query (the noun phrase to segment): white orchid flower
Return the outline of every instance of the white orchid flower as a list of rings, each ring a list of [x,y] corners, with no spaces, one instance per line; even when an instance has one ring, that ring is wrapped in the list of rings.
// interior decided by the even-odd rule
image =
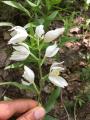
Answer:
[[[42,25],[40,25],[36,27],[35,34],[37,36],[40,38],[44,39],[44,42],[50,42],[56,39],[62,34],[63,34],[63,33],[65,29],[66,28],[58,28],[54,30],[52,30],[48,31],[45,35],[44,26]]]
[[[65,29],[66,28],[56,28],[58,29],[48,31],[45,35],[44,40],[46,42],[50,42],[56,39],[62,34],[63,34],[63,33]]]
[[[9,30],[10,32],[11,30],[11,34],[9,34],[13,37],[9,40],[8,44],[14,44],[19,43],[23,41],[27,38],[28,34],[27,32],[23,27],[19,26],[16,26]]]
[[[61,72],[62,72],[66,69],[65,68],[60,66],[64,63],[64,61],[62,62],[58,63],[60,62],[55,62],[51,65],[50,70],[50,71],[54,70],[58,70],[57,69]]]
[[[43,38],[44,32],[45,34],[44,27],[43,25],[38,25],[40,26],[37,26],[35,31],[35,35],[40,38]]]
[[[34,83],[35,75],[33,71],[29,68],[26,66],[24,66],[24,75],[23,73],[22,77],[27,80],[30,84]],[[22,81],[24,85],[25,84],[27,83]]]
[[[30,52],[28,45],[24,43],[21,43],[17,46],[13,46],[13,47],[15,50],[12,54],[10,58],[10,60],[21,61],[25,60],[28,56],[29,56]]]
[[[47,48],[45,53],[45,57],[52,57],[56,55],[59,50],[59,48],[57,46],[56,41],[55,44],[48,47]]]
[[[50,68],[49,79],[54,85],[58,87],[62,87],[62,88],[66,87],[68,84],[67,81],[63,77],[59,76],[59,73],[65,69],[63,67],[60,67],[56,65],[60,65],[61,63],[54,63],[54,64],[52,64],[51,68]],[[56,67],[55,67],[56,66]]]

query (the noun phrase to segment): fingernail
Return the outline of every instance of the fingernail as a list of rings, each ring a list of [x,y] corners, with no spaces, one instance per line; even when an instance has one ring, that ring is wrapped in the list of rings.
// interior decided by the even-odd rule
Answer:
[[[37,120],[41,119],[45,116],[45,112],[44,108],[40,107],[34,112],[35,119]]]

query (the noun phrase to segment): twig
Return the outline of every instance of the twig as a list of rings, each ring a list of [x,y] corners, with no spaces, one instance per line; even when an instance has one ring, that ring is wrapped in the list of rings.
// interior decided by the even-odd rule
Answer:
[[[76,111],[77,104],[77,100],[75,101],[74,110],[74,120],[77,120]]]
[[[61,102],[67,115],[68,120],[70,120],[70,117],[66,107],[64,103],[62,93],[62,89],[61,91]]]

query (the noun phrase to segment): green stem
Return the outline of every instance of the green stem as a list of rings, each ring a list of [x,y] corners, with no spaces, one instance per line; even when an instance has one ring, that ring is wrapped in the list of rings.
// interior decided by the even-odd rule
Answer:
[[[33,83],[33,85],[38,95],[40,95],[40,93],[35,83]]]
[[[49,74],[48,74],[43,77],[42,78],[44,81],[48,78]]]
[[[77,120],[76,112],[77,104],[77,100],[75,101],[74,110],[74,120]]]
[[[40,92],[41,94],[43,84],[42,75],[42,69],[41,64],[38,60],[39,71],[40,77],[39,85],[40,83]],[[37,42],[39,54],[39,59],[41,62],[41,53],[40,44],[40,40],[38,38]]]
[[[40,92],[42,89],[43,82],[42,79],[42,69],[39,63],[39,67],[40,77]]]
[[[36,41],[36,38],[33,36],[29,34],[28,36]]]
[[[40,66],[42,66],[46,58],[46,56],[44,56],[41,62]]]
[[[32,53],[29,54],[34,58],[34,59],[38,61],[39,59]]]
[[[0,86],[5,85],[9,85],[13,83],[11,82],[3,82],[5,83],[0,83]]]

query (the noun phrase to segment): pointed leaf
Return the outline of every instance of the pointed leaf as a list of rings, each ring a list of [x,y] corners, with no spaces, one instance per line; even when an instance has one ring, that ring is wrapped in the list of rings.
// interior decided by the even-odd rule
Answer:
[[[51,108],[52,110],[54,106],[58,97],[59,97],[61,88],[56,88],[52,93],[48,100],[48,101],[45,106],[45,108],[47,113],[51,111]]]
[[[37,5],[33,3],[29,0],[26,0],[27,3],[32,7],[37,7]]]
[[[0,22],[0,26],[9,26],[13,27],[14,25],[12,23],[6,22]]]
[[[58,13],[58,11],[54,11],[52,14],[47,17],[47,19],[51,21],[54,20]]]
[[[19,3],[18,2],[10,1],[1,1],[4,3],[8,5],[18,9],[24,12],[30,17],[30,14],[28,10]]]
[[[9,69],[13,69],[21,67],[25,64],[21,63],[15,63],[10,65],[9,65],[5,67],[5,70]]]

